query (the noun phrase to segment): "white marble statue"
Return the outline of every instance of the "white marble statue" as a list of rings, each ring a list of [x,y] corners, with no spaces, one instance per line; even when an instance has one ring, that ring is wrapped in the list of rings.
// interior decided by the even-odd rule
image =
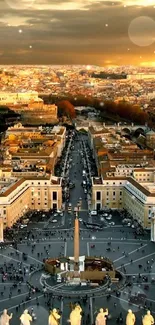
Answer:
[[[81,316],[81,314],[82,310],[80,306],[81,305],[76,305],[75,307],[70,314],[70,316],[69,321],[71,325],[81,325],[82,314]]]
[[[148,310],[146,315],[143,317],[142,322],[143,325],[153,325],[154,323],[154,319],[149,310]]]
[[[95,325],[106,325],[106,317],[108,314],[108,310],[107,308],[104,312],[104,310],[102,307],[99,311],[99,313],[97,315]]]
[[[9,325],[10,318],[11,320],[13,315],[11,312],[10,317],[7,313],[7,309],[5,309],[4,308],[3,313],[0,318],[0,325]]]
[[[49,316],[48,323],[48,325],[58,325],[59,323],[60,317],[61,317],[57,311],[57,310],[58,309],[54,308]]]
[[[23,313],[20,318],[21,324],[22,325],[30,325],[30,324],[32,320],[32,318],[30,314],[29,315],[27,308]]]
[[[134,325],[135,324],[135,320],[136,320],[135,316],[131,309],[130,310],[129,308],[128,313],[126,317],[126,325]]]

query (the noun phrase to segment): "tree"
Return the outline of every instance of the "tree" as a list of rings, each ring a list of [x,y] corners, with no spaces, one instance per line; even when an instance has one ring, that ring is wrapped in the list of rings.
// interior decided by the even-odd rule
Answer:
[[[75,118],[76,114],[74,106],[67,100],[63,100],[57,103],[58,109],[58,114],[61,118],[61,116],[66,116],[72,119]]]

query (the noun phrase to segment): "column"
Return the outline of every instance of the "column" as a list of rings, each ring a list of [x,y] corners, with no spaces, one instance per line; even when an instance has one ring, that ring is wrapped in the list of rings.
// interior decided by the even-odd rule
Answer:
[[[3,234],[3,219],[0,215],[0,242],[3,242],[4,241]]]
[[[155,217],[152,217],[151,220],[151,241],[155,242]]]
[[[78,262],[79,264],[79,221],[77,217],[76,216],[75,221],[74,237],[74,261],[76,265],[75,266],[75,270],[78,271],[79,269]]]

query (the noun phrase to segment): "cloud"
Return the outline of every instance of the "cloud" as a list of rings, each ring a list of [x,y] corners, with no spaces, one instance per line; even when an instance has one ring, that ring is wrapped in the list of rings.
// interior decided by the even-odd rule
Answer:
[[[0,23],[3,23],[8,25],[17,27],[18,26],[29,25],[29,21],[28,23],[27,18],[18,16],[19,15],[14,15],[13,17],[10,13],[5,15],[4,14],[3,18],[0,18]]]
[[[63,63],[70,63],[103,64],[107,65],[109,61],[114,65],[119,64],[136,62],[141,65],[139,57],[143,56],[143,62],[153,61],[153,45],[142,49],[134,44],[129,37],[128,30],[131,23],[136,17],[143,16],[147,16],[154,19],[154,11],[151,6],[146,7],[141,5],[143,0],[136,0],[135,1],[129,0],[115,1],[109,0],[80,0],[76,1],[72,0],[63,2],[62,0],[34,0],[31,6],[26,9],[22,10],[20,5],[20,10],[14,9],[8,6],[8,2],[16,7],[21,0],[7,0],[7,3],[0,0],[0,7],[2,8],[0,12],[0,35],[1,47],[5,49],[5,53],[1,58],[1,62],[10,63],[12,58],[13,65],[20,57],[21,62],[28,62],[41,64],[50,63],[58,64]],[[147,37],[147,32],[144,34],[144,28],[139,30],[139,37]],[[150,27],[148,35],[154,35],[154,30]],[[30,45],[34,46],[31,51],[28,50]],[[125,3],[130,6],[125,8]],[[21,28],[23,32],[19,34]],[[130,52],[127,51],[130,47]]]

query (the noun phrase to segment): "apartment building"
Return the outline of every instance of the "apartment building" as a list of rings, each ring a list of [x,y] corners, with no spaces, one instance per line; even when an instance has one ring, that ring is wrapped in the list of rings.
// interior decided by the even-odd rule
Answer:
[[[105,132],[105,129],[99,131],[89,127],[89,134],[90,144],[92,148],[98,171],[98,178],[93,178],[92,183],[92,209],[100,209],[105,207],[113,209],[126,209],[134,219],[135,219],[145,228],[150,228],[151,225],[150,220],[150,213],[155,204],[155,167],[154,154],[153,150],[142,150],[138,148],[136,144],[129,141],[118,135],[113,132],[111,133]]]
[[[28,127],[24,128],[21,124],[9,129],[6,133],[1,145],[1,149],[3,157],[3,163],[0,167],[0,234],[3,234],[3,228],[10,227],[23,215],[29,210],[45,210],[53,209],[57,210],[62,208],[62,179],[54,176],[54,169],[57,162],[62,153],[66,140],[66,128],[62,127],[55,127],[47,132],[42,128],[32,128]]]
[[[51,129],[49,133],[41,127],[38,128],[24,127],[20,124],[16,125],[16,126],[8,128],[4,138],[3,138],[1,147],[3,150],[3,156],[4,164],[9,164],[15,167],[19,167],[23,169],[31,167],[43,168],[45,170],[54,174],[54,168],[57,161],[61,156],[66,142],[66,128],[62,127],[56,126]]]
[[[62,209],[62,195],[61,178],[53,177],[55,176],[46,175],[41,177],[29,177],[15,178],[1,179],[0,182],[0,205],[1,217],[3,220],[4,229],[7,227],[11,227],[26,211],[31,210],[44,210],[46,211],[50,209]]]
[[[0,104],[3,105],[14,104],[18,102],[18,103],[27,104],[32,100],[35,101],[39,101],[43,102],[43,100],[42,99],[38,97],[38,92],[34,91],[30,92],[22,92],[18,93],[8,92],[1,92],[0,95]]]
[[[155,149],[155,133],[152,129],[151,131],[147,132],[146,137],[146,144],[149,148],[154,149]]]
[[[105,208],[105,207],[113,209],[126,209],[134,219],[135,219],[140,223],[142,227],[146,228],[150,228],[151,224],[150,219],[150,215],[151,211],[155,204],[155,189],[154,182],[146,183],[140,183],[131,177],[120,177],[104,178],[106,179],[101,178],[92,178],[92,209],[96,209],[94,210]]]

